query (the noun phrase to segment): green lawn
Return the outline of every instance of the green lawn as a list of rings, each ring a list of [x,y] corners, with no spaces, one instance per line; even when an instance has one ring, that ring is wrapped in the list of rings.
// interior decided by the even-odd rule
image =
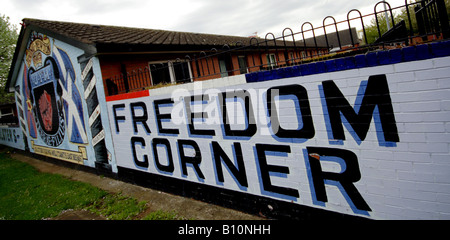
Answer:
[[[58,215],[61,211],[69,209],[85,209],[95,213],[101,214],[109,219],[115,219],[119,220],[132,219],[147,208],[146,201],[139,202],[135,199],[118,194],[112,194],[88,184],[71,180],[61,175],[45,173],[40,172],[30,165],[10,158],[6,153],[0,153],[0,219],[9,220],[36,220],[54,217]],[[153,216],[156,212],[156,219],[179,219],[176,214],[160,212],[157,211],[142,219],[155,219]]]

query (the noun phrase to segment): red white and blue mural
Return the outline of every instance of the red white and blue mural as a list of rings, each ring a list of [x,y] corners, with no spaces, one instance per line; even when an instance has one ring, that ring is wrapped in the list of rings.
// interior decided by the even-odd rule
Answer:
[[[46,145],[55,147],[61,145],[64,140],[66,134],[68,134],[69,140],[74,143],[87,144],[86,128],[84,123],[81,97],[75,83],[76,77],[73,65],[69,57],[66,52],[54,44],[51,48],[48,37],[40,35],[34,35],[30,44],[30,48],[27,52],[27,64],[24,70],[24,86],[23,90],[27,98],[27,118],[30,129],[30,135],[36,138],[38,132],[40,138]],[[33,46],[39,45],[35,43],[40,41],[39,48],[30,50]]]
[[[89,118],[85,99],[83,95],[84,91],[81,76],[82,69],[77,61],[77,57],[83,54],[83,51],[65,43],[36,32],[32,32],[24,57],[22,75],[16,87],[16,93],[21,95],[20,107],[23,119],[22,130],[28,133],[27,143],[31,151],[43,155],[80,164],[95,165],[94,149],[90,146],[89,129]],[[110,152],[105,150],[107,156],[110,161],[112,157]],[[90,161],[88,155],[92,156]]]

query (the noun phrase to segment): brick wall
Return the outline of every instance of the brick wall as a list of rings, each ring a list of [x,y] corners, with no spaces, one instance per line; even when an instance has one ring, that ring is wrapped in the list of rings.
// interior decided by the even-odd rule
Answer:
[[[267,54],[277,54],[277,67],[284,67],[288,64],[285,58],[284,53],[281,49],[278,51],[264,51],[261,45],[261,51],[257,53],[249,51],[236,54],[224,54],[207,58],[203,58],[215,53],[201,54],[191,59],[190,65],[193,81],[201,81],[219,78],[221,77],[221,73],[218,56],[227,60],[228,76],[232,76],[241,74],[238,60],[238,56],[246,56],[247,72],[254,72],[269,68],[267,58]],[[123,72],[123,67],[130,75],[134,71],[142,70],[149,67],[149,62],[165,62],[176,59],[185,60],[186,55],[172,54],[139,54],[137,55],[104,55],[99,57],[103,81],[106,87],[106,79],[118,79]],[[143,88],[151,86],[150,75],[143,83],[138,82],[129,81],[129,91],[143,90]],[[120,92],[125,91],[122,81],[117,80],[117,84]],[[308,53],[308,57],[312,54],[317,54],[311,49]],[[295,58],[299,57],[301,53],[296,53]],[[302,59],[295,59],[298,64]],[[111,95],[106,88],[106,95]],[[291,60],[289,64],[293,64],[295,60]]]

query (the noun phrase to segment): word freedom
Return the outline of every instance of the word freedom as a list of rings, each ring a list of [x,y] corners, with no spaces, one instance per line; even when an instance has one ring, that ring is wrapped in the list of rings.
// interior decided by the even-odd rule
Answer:
[[[188,176],[188,167],[192,168],[201,183],[206,178],[201,166],[202,161],[209,159],[213,161],[214,171],[217,181],[224,183],[223,165],[227,169],[241,189],[249,186],[249,177],[246,171],[246,163],[251,160],[257,163],[259,172],[258,177],[264,191],[292,198],[300,198],[298,189],[278,185],[272,182],[271,175],[288,175],[292,172],[288,166],[274,164],[267,159],[271,156],[286,156],[292,152],[294,146],[286,143],[303,143],[315,137],[315,130],[307,91],[301,84],[272,86],[261,94],[264,101],[255,100],[249,90],[238,89],[230,91],[192,95],[176,96],[151,101],[133,100],[126,103],[114,103],[111,110],[113,122],[117,137],[125,130],[134,132],[129,140],[134,163],[140,169],[149,169],[149,156],[152,156],[159,173],[173,175],[175,168],[175,162],[179,162],[182,175]],[[364,92],[358,92],[357,101],[359,106],[352,107],[333,80],[323,81],[319,88],[323,97],[322,102],[323,112],[326,117],[329,140],[344,141],[345,137],[342,116],[346,119],[353,136],[359,142],[364,141],[368,133],[372,118],[377,118],[376,127],[380,144],[400,142],[386,77],[385,75],[376,75],[363,82],[360,89],[366,88]],[[361,177],[356,153],[345,149],[311,146],[306,146],[302,151],[309,166],[308,170],[312,180],[312,195],[317,201],[328,202],[325,186],[325,180],[338,181],[356,208],[365,211],[372,211],[354,185]],[[343,161],[346,167],[341,173],[322,171],[321,160],[338,161]],[[211,139],[208,143],[210,152],[200,151],[200,145],[204,145],[206,139]],[[280,102],[294,103],[292,108],[283,110]],[[254,136],[257,142],[250,146],[246,143]],[[289,116],[295,126],[285,124]],[[233,153],[226,151],[231,144]],[[253,101],[265,104],[254,105]],[[172,149],[176,149],[177,154],[173,154]],[[273,144],[274,140],[282,144]],[[165,153],[161,156],[161,147]],[[179,161],[173,161],[177,155]],[[246,159],[251,156],[254,160]],[[159,160],[166,157],[166,161]]]

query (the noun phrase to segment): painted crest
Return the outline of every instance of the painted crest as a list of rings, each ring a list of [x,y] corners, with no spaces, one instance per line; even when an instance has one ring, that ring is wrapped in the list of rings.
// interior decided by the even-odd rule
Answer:
[[[28,124],[28,129],[31,137],[36,139],[39,136],[46,145],[53,147],[60,146],[64,141],[66,134],[70,143],[85,144],[88,142],[84,120],[82,102],[82,98],[76,84],[76,75],[71,61],[67,53],[62,49],[56,46],[47,36],[36,33],[34,33],[26,53],[23,84],[24,84],[23,93],[26,99],[25,114]]]
[[[49,146],[58,146],[63,142],[65,134],[65,128],[64,113],[62,108],[61,95],[62,90],[57,81],[59,78],[59,72],[55,60],[51,57],[47,57],[42,68],[36,70],[31,67],[28,72],[28,79],[31,95],[31,103],[33,106],[34,115],[36,119],[37,129],[42,140]]]

